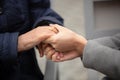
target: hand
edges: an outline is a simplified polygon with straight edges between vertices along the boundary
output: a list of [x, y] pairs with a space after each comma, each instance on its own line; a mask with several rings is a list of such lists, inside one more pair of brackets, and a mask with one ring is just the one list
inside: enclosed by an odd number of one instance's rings
[[44, 43], [48, 43], [52, 45], [53, 49], [54, 47], [56, 51], [64, 52], [72, 50], [77, 50], [80, 54], [81, 52], [82, 54], [85, 44], [86, 46], [87, 40], [83, 37], [68, 29], [64, 27], [60, 26], [56, 24], [57, 25], [49, 25], [55, 27], [58, 31], [58, 33], [45, 40]]
[[42, 27], [38, 27], [26, 33], [19, 36], [18, 41], [18, 50], [19, 52], [22, 51], [30, 49], [37, 45], [41, 42], [53, 35], [56, 33], [50, 30], [52, 28], [48, 26], [40, 26]]
[[55, 51], [55, 49], [50, 46], [46, 46], [48, 47], [44, 48], [44, 54], [46, 55], [47, 59], [49, 59], [55, 62], [60, 62], [73, 59], [77, 57], [80, 57], [79, 53], [75, 50], [67, 51], [68, 52], [63, 52], [63, 53]]
[[[72, 59], [76, 57], [78, 57], [82, 56], [84, 48], [87, 42], [87, 40], [83, 37], [66, 28], [62, 27], [58, 25], [50, 25], [55, 27], [57, 28], [59, 32], [55, 35], [52, 36], [46, 40], [45, 39], [45, 43], [47, 43], [51, 44], [53, 48], [52, 49], [49, 45], [49, 47], [43, 50], [47, 53], [46, 54], [47, 58], [52, 60], [55, 61], [62, 61]], [[61, 57], [62, 56], [58, 56], [61, 55], [61, 54], [65, 55]], [[48, 50], [50, 47], [51, 49], [48, 51]], [[58, 54], [55, 54], [56, 53]]]
[[[45, 44], [43, 40], [41, 43], [37, 45], [37, 48], [40, 54], [40, 57], [43, 57], [44, 55], [44, 49], [47, 47], [53, 47], [51, 45], [47, 43]], [[56, 34], [58, 33], [58, 30], [53, 26], [52, 28], [52, 26], [48, 29], [50, 30]]]

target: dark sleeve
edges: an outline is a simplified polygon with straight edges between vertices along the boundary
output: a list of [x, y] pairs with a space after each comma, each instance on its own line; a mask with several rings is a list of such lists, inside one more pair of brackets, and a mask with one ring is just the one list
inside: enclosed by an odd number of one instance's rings
[[4, 34], [0, 34], [0, 65], [7, 65], [14, 64], [16, 62], [17, 58], [17, 45], [18, 37], [18, 33], [2, 33]]
[[120, 57], [120, 34], [118, 34], [112, 37], [107, 37], [101, 38], [94, 40], [92, 40], [88, 41], [88, 42], [84, 50], [83, 57], [83, 63], [85, 67], [97, 70], [98, 71], [99, 71], [108, 76], [115, 79], [116, 80], [116, 79], [120, 79], [120, 63], [119, 65]]
[[31, 23], [33, 23], [33, 27], [39, 26], [42, 25], [48, 25], [50, 23], [56, 24], [63, 25], [63, 19], [54, 11], [50, 8], [50, 0], [30, 0], [30, 7], [31, 17], [30, 15], [31, 19]]

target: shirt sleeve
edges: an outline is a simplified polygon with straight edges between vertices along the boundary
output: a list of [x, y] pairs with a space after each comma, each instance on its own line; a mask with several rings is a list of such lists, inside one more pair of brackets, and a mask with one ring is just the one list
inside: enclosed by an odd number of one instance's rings
[[94, 69], [101, 72], [106, 75], [116, 80], [120, 78], [120, 66], [119, 62], [120, 58], [120, 34], [118, 34], [112, 37], [106, 37], [93, 40], [89, 40], [84, 50], [83, 57], [83, 63], [85, 67], [89, 68]]
[[2, 33], [4, 34], [0, 34], [0, 65], [7, 65], [5, 66], [10, 65], [16, 63], [17, 59], [17, 52], [18, 54], [17, 47], [18, 37], [18, 33]]
[[60, 16], [54, 11], [50, 8], [50, 0], [30, 0], [30, 5], [31, 19], [33, 20], [31, 20], [33, 23], [33, 27], [39, 26], [42, 25], [48, 25], [50, 23], [56, 24], [63, 25], [63, 19], [60, 17], [62, 16]]

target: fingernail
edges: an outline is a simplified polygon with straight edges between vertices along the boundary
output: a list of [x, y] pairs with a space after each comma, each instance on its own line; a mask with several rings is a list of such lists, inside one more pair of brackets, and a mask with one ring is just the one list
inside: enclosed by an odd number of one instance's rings
[[64, 57], [65, 56], [61, 53], [60, 52], [60, 57]]
[[60, 56], [57, 56], [57, 59], [60, 59]]

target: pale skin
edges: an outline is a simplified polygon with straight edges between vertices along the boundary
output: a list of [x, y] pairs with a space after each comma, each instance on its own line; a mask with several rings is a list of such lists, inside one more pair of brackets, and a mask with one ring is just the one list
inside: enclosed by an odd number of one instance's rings
[[35, 46], [40, 44], [40, 43], [48, 38], [54, 34], [55, 34], [56, 31], [50, 31], [55, 29], [52, 29], [52, 27], [48, 26], [40, 26], [26, 33], [19, 36], [18, 39], [18, 52], [19, 52], [31, 49], [32, 48]]
[[51, 44], [49, 45], [44, 45], [42, 49], [43, 49], [44, 53], [48, 59], [49, 59], [56, 62], [64, 61], [73, 59], [77, 57], [79, 57], [83, 55], [83, 51], [86, 44], [87, 44], [87, 40], [83, 37], [68, 29], [63, 27], [56, 24], [54, 25], [49, 25], [53, 27], [54, 27], [59, 31], [57, 32], [59, 33], [55, 34], [44, 41], [44, 43]]

